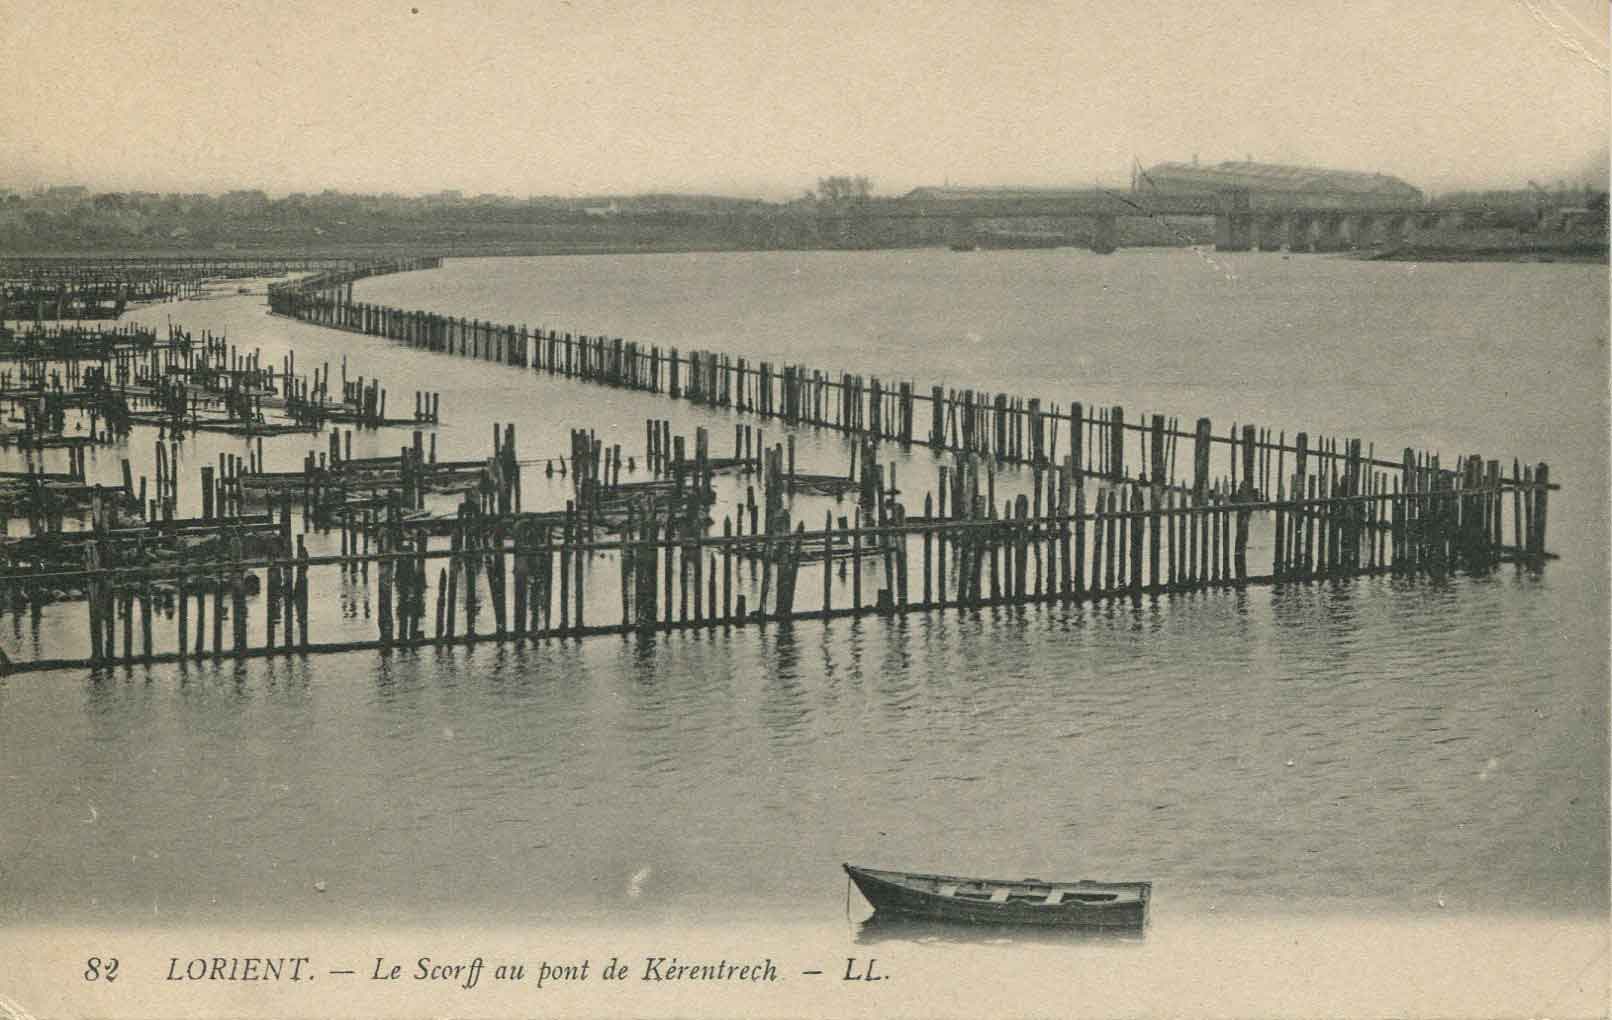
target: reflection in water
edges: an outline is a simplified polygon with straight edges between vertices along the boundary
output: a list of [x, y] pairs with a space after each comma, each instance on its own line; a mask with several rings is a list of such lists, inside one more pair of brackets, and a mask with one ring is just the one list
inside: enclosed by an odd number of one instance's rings
[[984, 925], [950, 924], [877, 912], [856, 925], [854, 939], [857, 944], [898, 943], [927, 944], [979, 944], [1036, 946], [1123, 945], [1140, 945], [1146, 942], [1147, 929], [1064, 929], [1024, 925]]
[[[506, 646], [137, 667], [0, 685], [0, 775], [0, 816], [19, 816], [37, 834], [11, 868], [0, 902], [64, 911], [148, 908], [150, 897], [204, 911], [282, 903], [287, 882], [338, 880], [354, 904], [524, 914], [536, 908], [618, 910], [628, 877], [648, 869], [629, 906], [677, 914], [708, 912], [713, 896], [735, 911], [807, 916], [838, 887], [823, 874], [843, 859], [904, 860], [949, 873], [1143, 875], [1172, 885], [1184, 913], [1266, 900], [1292, 905], [1344, 899], [1357, 909], [1571, 909], [1606, 896], [1603, 747], [1604, 689], [1585, 671], [1539, 666], [1589, 644], [1556, 641], [1548, 602], [1511, 578], [1295, 585], [1249, 597], [1179, 597], [1139, 611], [1115, 604], [919, 616]], [[36, 797], [66, 774], [74, 797], [57, 804]], [[238, 791], [289, 789], [243, 813]], [[75, 828], [87, 801], [101, 812], [93, 832]], [[380, 832], [391, 839], [378, 867], [367, 867]], [[104, 852], [87, 858], [78, 839], [89, 834]], [[523, 893], [498, 877], [521, 873]]]
[[658, 630], [646, 627], [636, 630], [627, 637], [631, 653], [631, 664], [635, 678], [643, 679], [653, 675], [653, 664], [663, 638]]
[[758, 716], [766, 730], [773, 751], [781, 765], [793, 767], [798, 762], [797, 751], [810, 739], [812, 719], [811, 698], [803, 687], [801, 673], [801, 649], [795, 623], [785, 623], [770, 631], [763, 641], [771, 640], [764, 675], [759, 679], [761, 694]]

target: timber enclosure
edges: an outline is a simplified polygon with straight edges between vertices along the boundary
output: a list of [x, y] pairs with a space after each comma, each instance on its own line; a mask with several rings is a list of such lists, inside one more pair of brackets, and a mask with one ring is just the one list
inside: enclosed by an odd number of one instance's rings
[[353, 264], [347, 258], [182, 256], [176, 257], [74, 257], [0, 256], [0, 320], [117, 319], [131, 303], [178, 300], [198, 297], [207, 282], [282, 275], [295, 271], [325, 270]]
[[[75, 560], [0, 577], [7, 589], [64, 589], [88, 603], [88, 655], [6, 663], [10, 671], [671, 631], [937, 610], [1146, 597], [1321, 580], [1544, 567], [1550, 470], [1466, 454], [1446, 468], [1437, 455], [1406, 448], [1393, 460], [1360, 443], [1241, 424], [1217, 436], [1206, 417], [1184, 430], [1176, 418], [932, 386], [716, 354], [470, 320], [352, 301], [352, 283], [370, 276], [440, 267], [441, 258], [429, 256], [352, 265], [269, 287], [270, 310], [299, 320], [577, 382], [640, 391], [783, 424], [786, 439], [769, 446], [761, 428], [735, 422], [731, 457], [715, 457], [709, 429], [674, 437], [668, 420], [646, 420], [641, 457], [654, 480], [622, 482], [638, 458], [572, 427], [569, 456], [557, 461], [572, 489], [564, 510], [523, 511], [514, 426], [496, 427], [486, 460], [439, 463], [418, 429], [396, 457], [355, 461], [331, 432], [328, 453], [307, 454], [303, 471], [269, 474], [249, 462], [204, 469], [202, 518], [179, 521], [132, 491], [84, 491], [93, 529], [48, 536]], [[367, 581], [373, 571], [377, 611], [374, 637], [332, 641], [310, 633], [309, 604], [326, 584]], [[796, 472], [794, 428], [844, 434], [850, 462], [839, 475]], [[933, 450], [934, 487], [909, 509], [881, 444]], [[303, 385], [288, 358], [278, 386], [315, 431], [329, 419], [325, 380]], [[251, 358], [217, 350], [218, 377], [273, 392], [277, 378]], [[341, 554], [311, 555], [290, 527], [299, 500], [305, 529], [340, 531]], [[135, 358], [117, 379], [157, 389], [176, 368], [172, 355], [166, 365]], [[716, 477], [749, 478], [745, 499], [718, 523]], [[796, 497], [856, 497], [848, 512], [800, 509]], [[453, 515], [425, 511], [429, 491], [463, 496]], [[384, 425], [372, 393], [354, 393], [343, 371], [343, 394]], [[414, 424], [436, 422], [435, 401], [416, 393]], [[117, 512], [132, 503], [145, 520], [129, 526]], [[49, 355], [30, 347], [36, 380]], [[183, 402], [169, 427], [187, 427]]]

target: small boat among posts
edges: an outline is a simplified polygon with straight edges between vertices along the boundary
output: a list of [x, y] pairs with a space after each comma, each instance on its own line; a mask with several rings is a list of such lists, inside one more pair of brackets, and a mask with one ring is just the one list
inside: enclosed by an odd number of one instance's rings
[[1049, 881], [1038, 879], [1002, 880], [880, 870], [844, 864], [845, 871], [877, 913], [889, 913], [932, 920], [991, 925], [1031, 925], [1079, 928], [1139, 929], [1145, 925], [1151, 886], [1149, 882]]

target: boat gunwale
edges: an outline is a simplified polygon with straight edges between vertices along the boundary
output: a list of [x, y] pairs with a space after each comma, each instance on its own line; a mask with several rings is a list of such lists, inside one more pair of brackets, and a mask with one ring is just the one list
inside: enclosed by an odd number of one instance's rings
[[980, 877], [918, 872], [905, 872], [870, 868], [842, 862], [842, 868], [853, 878], [860, 875], [888, 884], [896, 885], [920, 894], [939, 897], [943, 895], [937, 891], [914, 889], [901, 883], [899, 879], [922, 879], [940, 882], [970, 883], [988, 886], [1021, 886], [1044, 887], [1049, 890], [1068, 887], [1077, 889], [1094, 887], [1121, 888], [1137, 892], [1140, 901], [1145, 903], [1150, 898], [1151, 881], [1112, 881], [1085, 879], [1074, 881], [1051, 881], [1037, 878], [1029, 879], [992, 879]]

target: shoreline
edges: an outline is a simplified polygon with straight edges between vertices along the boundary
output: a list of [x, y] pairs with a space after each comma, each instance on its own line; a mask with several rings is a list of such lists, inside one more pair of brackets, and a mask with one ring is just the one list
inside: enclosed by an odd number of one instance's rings
[[[215, 248], [124, 248], [0, 250], [0, 264], [9, 259], [114, 260], [208, 259], [215, 260], [375, 259], [415, 253], [425, 248], [451, 258], [658, 254], [727, 254], [751, 252], [850, 252], [947, 250], [944, 244], [844, 246], [764, 246], [712, 243], [601, 242], [597, 243], [504, 243], [489, 241], [457, 245], [425, 245], [415, 242], [375, 243], [310, 247]], [[1266, 252], [1285, 255], [1331, 254], [1363, 261], [1446, 262], [1489, 262], [1609, 264], [1608, 242], [1604, 239], [1551, 245], [1408, 243], [1396, 247], [1335, 252]], [[1074, 242], [1062, 244], [981, 244], [974, 252], [1069, 249], [1089, 252], [1088, 245]], [[1200, 244], [1122, 244], [1118, 250], [1192, 249]]]
[[1598, 264], [1605, 265], [1609, 263], [1608, 249], [1604, 244], [1596, 248], [1534, 249], [1478, 248], [1472, 249], [1440, 246], [1418, 247], [1412, 246], [1384, 251], [1356, 253], [1355, 257], [1360, 261], [1397, 262], [1432, 262], [1465, 263], [1494, 262], [1543, 264]]

